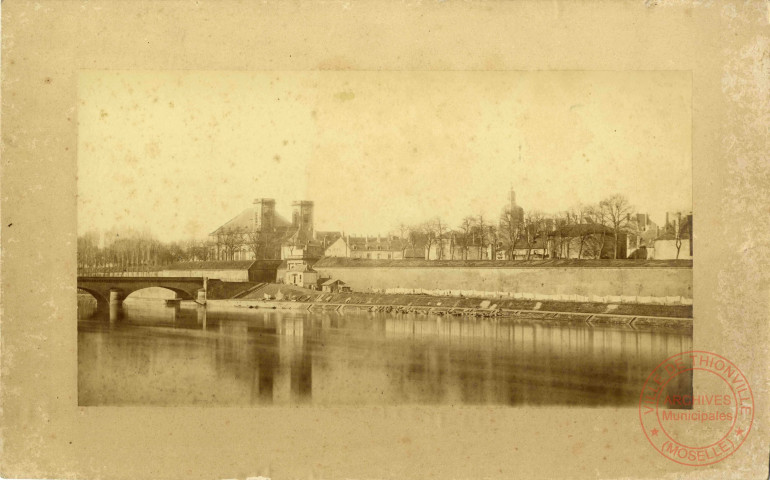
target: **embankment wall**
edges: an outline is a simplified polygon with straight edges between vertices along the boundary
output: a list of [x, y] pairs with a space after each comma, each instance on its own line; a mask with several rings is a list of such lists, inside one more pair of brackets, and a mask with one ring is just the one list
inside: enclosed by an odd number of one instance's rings
[[494, 292], [514, 292], [538, 295], [618, 296], [639, 297], [675, 297], [692, 298], [692, 268], [682, 267], [526, 267], [522, 268], [506, 267], [400, 267], [360, 266], [352, 267], [315, 265], [315, 269], [323, 276], [342, 280], [357, 291], [397, 289], [452, 290]]

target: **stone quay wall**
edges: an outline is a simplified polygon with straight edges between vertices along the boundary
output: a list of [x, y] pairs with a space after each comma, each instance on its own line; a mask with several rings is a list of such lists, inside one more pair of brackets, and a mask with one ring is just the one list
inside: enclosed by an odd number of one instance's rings
[[631, 265], [627, 267], [615, 265], [606, 267], [592, 266], [507, 266], [501, 267], [479, 266], [379, 266], [326, 264], [322, 261], [313, 266], [322, 276], [342, 280], [355, 291], [366, 291], [388, 293], [407, 293], [477, 297], [502, 297], [544, 300], [583, 301], [617, 303], [692, 304], [692, 289], [693, 279], [691, 266], [643, 266]]

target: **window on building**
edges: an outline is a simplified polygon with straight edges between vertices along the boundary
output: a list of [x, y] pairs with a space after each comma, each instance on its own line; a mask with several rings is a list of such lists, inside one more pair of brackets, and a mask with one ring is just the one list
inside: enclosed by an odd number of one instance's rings
[[370, 259], [371, 258], [371, 254], [369, 253], [367, 253], [366, 256], [367, 259]]

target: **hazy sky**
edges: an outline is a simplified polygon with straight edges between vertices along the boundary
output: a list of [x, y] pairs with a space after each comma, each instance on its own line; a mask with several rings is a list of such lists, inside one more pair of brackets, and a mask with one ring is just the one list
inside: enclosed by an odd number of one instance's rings
[[591, 204], [614, 192], [625, 193], [640, 212], [649, 212], [660, 225], [667, 210], [691, 208], [691, 82], [689, 72], [82, 72], [79, 79], [78, 232], [122, 226], [150, 229], [164, 241], [205, 235], [249, 206], [256, 197], [275, 197], [278, 211], [289, 217], [291, 200], [315, 200], [316, 229], [359, 234], [387, 233], [400, 222], [418, 222], [437, 215], [456, 226], [465, 215], [482, 213], [497, 219], [512, 184], [521, 207], [555, 213], [579, 202]]

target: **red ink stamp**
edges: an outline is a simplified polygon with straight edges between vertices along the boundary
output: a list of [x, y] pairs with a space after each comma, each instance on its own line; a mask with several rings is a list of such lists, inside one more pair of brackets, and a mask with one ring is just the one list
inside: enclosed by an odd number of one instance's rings
[[684, 465], [701, 466], [714, 464], [732, 455], [744, 442], [751, 429], [754, 417], [754, 399], [749, 383], [741, 371], [730, 361], [719, 355], [704, 351], [688, 351], [670, 357], [657, 366], [645, 381], [640, 397], [639, 416], [642, 428], [648, 440], [657, 451], [671, 460]]

